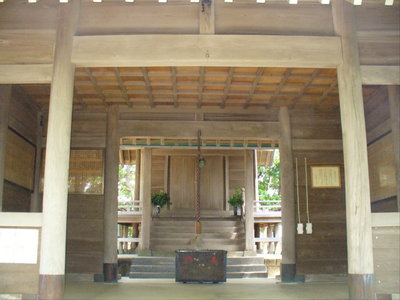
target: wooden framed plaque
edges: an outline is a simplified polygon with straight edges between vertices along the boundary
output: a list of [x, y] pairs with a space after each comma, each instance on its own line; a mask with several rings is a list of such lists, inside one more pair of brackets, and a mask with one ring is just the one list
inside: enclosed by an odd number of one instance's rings
[[312, 181], [311, 188], [341, 188], [341, 182], [340, 165], [320, 165], [318, 166], [311, 166], [311, 183]]

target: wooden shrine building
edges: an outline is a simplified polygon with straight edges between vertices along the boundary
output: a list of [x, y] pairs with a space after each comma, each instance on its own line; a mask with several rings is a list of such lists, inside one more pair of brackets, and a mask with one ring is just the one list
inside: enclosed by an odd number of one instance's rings
[[[195, 230], [195, 212], [199, 213], [204, 227], [217, 227], [216, 223], [206, 224], [208, 218], [218, 221], [233, 216], [227, 200], [237, 188], [243, 188], [245, 201], [244, 217], [238, 224], [243, 227], [243, 238], [226, 251], [242, 251], [243, 255], [255, 255], [256, 185], [257, 152], [279, 147], [282, 206], [282, 254], [281, 277], [283, 282], [294, 282], [299, 274], [347, 274], [350, 299], [371, 299], [399, 294], [400, 124], [399, 116], [400, 52], [400, 3], [396, 0], [299, 0], [233, 0], [167, 0], [96, 0], [0, 0], [0, 294], [17, 293], [47, 299], [63, 299], [65, 277], [71, 274], [86, 274], [106, 282], [117, 282], [118, 164], [131, 154], [137, 166], [136, 190], [140, 211], [139, 251], [147, 255], [158, 249], [156, 219], [193, 218], [187, 223], [194, 240], [202, 234]], [[168, 191], [173, 204], [154, 219], [150, 200], [151, 194], [162, 189]], [[198, 176], [198, 135], [201, 131], [200, 151], [207, 163]], [[312, 232], [297, 234], [298, 224], [312, 223]], [[224, 248], [216, 241], [207, 241], [202, 246]]]

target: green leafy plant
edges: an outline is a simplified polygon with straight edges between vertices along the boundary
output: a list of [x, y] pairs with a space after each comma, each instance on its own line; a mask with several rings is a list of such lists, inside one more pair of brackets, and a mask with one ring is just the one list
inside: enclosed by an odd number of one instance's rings
[[160, 208], [161, 208], [169, 203], [170, 199], [170, 195], [162, 190], [159, 191], [161, 192], [156, 193], [151, 196], [151, 202], [153, 206], [160, 206]]
[[241, 207], [243, 205], [243, 201], [242, 190], [239, 188], [237, 188], [234, 193], [228, 200], [228, 202], [231, 206], [236, 207]]

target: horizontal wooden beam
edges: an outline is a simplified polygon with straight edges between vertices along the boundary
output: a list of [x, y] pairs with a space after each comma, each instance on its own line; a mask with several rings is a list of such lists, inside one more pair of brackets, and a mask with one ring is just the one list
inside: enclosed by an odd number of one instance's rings
[[362, 84], [367, 85], [400, 85], [400, 66], [388, 66], [384, 65], [380, 66], [376, 65], [362, 65], [361, 68]]
[[[156, 156], [163, 156], [167, 155], [172, 156], [196, 156], [198, 152], [194, 149], [159, 149], [155, 148], [157, 149], [152, 149], [152, 154]], [[206, 157], [209, 156], [239, 156], [243, 157], [244, 153], [244, 149], [233, 149], [229, 150], [219, 149], [203, 149], [202, 147], [202, 156]]]
[[119, 136], [122, 137], [134, 136], [147, 137], [163, 137], [186, 138], [196, 138], [198, 130], [200, 129], [203, 138], [220, 138], [233, 139], [237, 138], [246, 139], [279, 139], [280, 134], [279, 123], [277, 122], [219, 122], [197, 121], [141, 121], [119, 120]]
[[101, 36], [75, 36], [72, 62], [79, 66], [95, 67], [152, 66], [251, 66], [286, 67], [312, 67], [323, 68], [336, 67], [341, 61], [341, 45], [338, 37], [300, 36], [236, 35], [106, 35]]
[[53, 67], [52, 64], [29, 64], [25, 65], [17, 64], [6, 64], [4, 65], [0, 64], [0, 84], [41, 84], [50, 83], [52, 79], [52, 71]]
[[325, 151], [342, 151], [343, 149], [342, 140], [334, 139], [293, 139], [292, 142], [292, 149], [296, 151], [308, 150]]
[[375, 227], [391, 227], [400, 226], [400, 213], [396, 212], [392, 212], [388, 213], [372, 213], [372, 226]]

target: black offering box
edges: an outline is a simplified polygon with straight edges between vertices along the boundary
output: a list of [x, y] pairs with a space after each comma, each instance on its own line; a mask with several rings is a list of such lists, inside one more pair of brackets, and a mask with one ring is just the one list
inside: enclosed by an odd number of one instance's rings
[[226, 282], [226, 273], [227, 251], [221, 250], [176, 250], [176, 282], [211, 282], [213, 283]]

